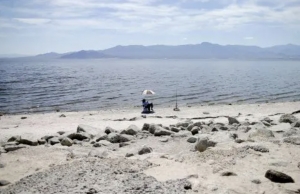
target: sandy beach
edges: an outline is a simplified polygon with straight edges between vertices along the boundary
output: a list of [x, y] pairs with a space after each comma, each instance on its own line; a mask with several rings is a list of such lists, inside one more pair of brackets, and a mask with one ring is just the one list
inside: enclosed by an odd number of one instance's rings
[[141, 108], [82, 112], [59, 112], [39, 114], [11, 115], [4, 115], [0, 117], [0, 184], [0, 193], [203, 193], [257, 193], [261, 194], [286, 193], [300, 193], [300, 121], [300, 113], [291, 114], [300, 109], [300, 102], [278, 103], [181, 107], [179, 112], [175, 112], [172, 108], [163, 108], [155, 107], [155, 114], [141, 115]]

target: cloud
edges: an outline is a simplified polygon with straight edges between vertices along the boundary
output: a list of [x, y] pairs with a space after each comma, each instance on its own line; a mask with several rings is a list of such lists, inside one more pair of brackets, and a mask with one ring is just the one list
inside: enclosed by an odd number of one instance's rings
[[15, 20], [26, 24], [36, 24], [36, 25], [49, 23], [51, 21], [50, 19], [40, 18], [14, 18]]

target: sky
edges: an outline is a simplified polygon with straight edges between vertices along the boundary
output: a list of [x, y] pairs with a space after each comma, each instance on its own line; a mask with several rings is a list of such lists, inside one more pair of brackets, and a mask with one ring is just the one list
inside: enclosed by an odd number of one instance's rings
[[286, 44], [300, 44], [300, 0], [0, 0], [0, 54], [21, 54], [30, 55], [51, 52], [61, 53], [82, 50], [100, 50], [120, 45], [170, 45], [199, 44], [204, 41], [224, 45], [230, 44], [247, 45], [255, 45], [263, 47]]

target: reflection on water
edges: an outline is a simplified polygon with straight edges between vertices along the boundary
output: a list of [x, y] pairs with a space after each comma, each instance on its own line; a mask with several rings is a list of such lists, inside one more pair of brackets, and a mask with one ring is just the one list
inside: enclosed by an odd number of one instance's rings
[[110, 59], [98, 60], [58, 60], [38, 61], [4, 60], [0, 61], [0, 112], [18, 113], [29, 112], [45, 112], [59, 109], [65, 111], [96, 110], [114, 108], [132, 107], [140, 105], [142, 97], [141, 92], [145, 89], [153, 89], [158, 94], [150, 98], [158, 106], [174, 106], [175, 96], [177, 88], [179, 104], [189, 105], [221, 103], [244, 103], [288, 101], [300, 101], [300, 80], [299, 76], [300, 66], [298, 61], [236, 61], [190, 60], [128, 60]]

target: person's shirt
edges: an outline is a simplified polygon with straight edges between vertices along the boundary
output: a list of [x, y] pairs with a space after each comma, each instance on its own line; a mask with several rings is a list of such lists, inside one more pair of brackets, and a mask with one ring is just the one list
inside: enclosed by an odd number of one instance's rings
[[146, 102], [143, 102], [143, 107], [145, 107], [149, 104], [148, 101], [144, 101]]

